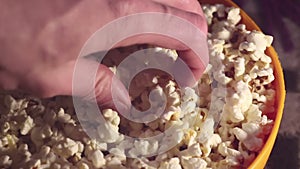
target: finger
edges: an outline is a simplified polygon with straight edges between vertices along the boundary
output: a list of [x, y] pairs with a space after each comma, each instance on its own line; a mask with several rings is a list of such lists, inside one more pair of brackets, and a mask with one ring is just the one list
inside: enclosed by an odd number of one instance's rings
[[[77, 61], [71, 61], [65, 64], [60, 65], [54, 69], [47, 69], [41, 73], [41, 71], [37, 70], [30, 73], [26, 78], [27, 84], [24, 88], [43, 97], [49, 97], [59, 95], [72, 95], [79, 96], [87, 100], [91, 100], [96, 99], [98, 105], [102, 108], [111, 108], [116, 109], [115, 102], [119, 104], [124, 107], [130, 105], [130, 101], [128, 93], [126, 89], [118, 79], [114, 78], [114, 74], [105, 66], [94, 61], [89, 60], [85, 59], [80, 59]], [[112, 90], [117, 91], [114, 97], [115, 100], [112, 99]], [[113, 79], [115, 83], [112, 84]]]
[[[161, 32], [162, 34], [168, 30], [167, 34], [172, 33], [173, 37], [161, 35], [153, 34], [143, 34], [136, 36], [131, 37], [124, 40], [115, 46], [129, 46], [127, 45], [146, 43], [167, 48], [174, 49], [179, 51], [179, 55], [188, 65], [191, 69], [195, 76], [195, 79], [199, 79], [205, 68], [208, 62], [208, 57], [206, 40], [207, 28], [206, 21], [201, 10], [201, 15], [194, 13], [185, 11], [178, 9], [179, 4], [174, 2], [164, 1], [165, 5], [167, 2], [168, 6], [158, 3], [149, 3], [147, 0], [146, 6], [144, 6], [138, 2], [132, 6], [127, 11], [133, 10], [138, 13], [153, 11], [166, 13], [174, 15], [184, 19], [195, 26], [203, 34], [200, 34], [193, 29], [188, 23], [180, 23], [173, 25], [169, 22], [167, 22], [169, 18], [168, 17], [163, 25], [157, 29], [157, 32]], [[157, 20], [151, 20], [151, 19], [140, 21], [136, 19], [134, 24], [129, 24], [129, 26], [122, 27], [122, 31], [135, 29], [130, 27], [130, 25], [139, 25], [139, 31], [142, 31], [143, 28], [148, 29], [146, 28], [153, 26], [148, 24], [150, 23], [157, 24]], [[183, 37], [189, 44], [184, 43], [176, 37]], [[135, 9], [135, 5], [139, 5], [139, 9]], [[192, 4], [196, 1], [188, 1]], [[206, 45], [206, 48], [202, 47]], [[199, 51], [201, 50], [207, 50], [205, 51]], [[188, 3], [185, 5], [188, 6]], [[160, 26], [160, 23], [157, 25]], [[171, 7], [173, 6], [177, 8]]]
[[[190, 75], [188, 75], [184, 76], [186, 81], [191, 81], [186, 83], [190, 86], [193, 84], [192, 81], [195, 83], [201, 76], [205, 69], [208, 63], [208, 51], [206, 37], [202, 36], [198, 36], [199, 39], [195, 38], [190, 38], [189, 40], [189, 44], [185, 44], [177, 41], [177, 40], [170, 37], [159, 35], [151, 34], [148, 34], [144, 35], [140, 35], [136, 37], [129, 38], [124, 41], [125, 42], [129, 45], [136, 40], [138, 40], [137, 43], [141, 43], [144, 42], [158, 46], [166, 48], [176, 49], [179, 56], [191, 70], [194, 76], [195, 77], [190, 77]], [[170, 28], [171, 32], [176, 30], [171, 30], [174, 28]]]

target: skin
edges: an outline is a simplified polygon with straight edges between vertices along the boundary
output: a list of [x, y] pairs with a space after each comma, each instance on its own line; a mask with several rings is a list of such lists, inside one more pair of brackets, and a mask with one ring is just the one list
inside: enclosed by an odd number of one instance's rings
[[[108, 23], [116, 19], [127, 15], [145, 12], [159, 12], [172, 14], [187, 20], [193, 24], [206, 34], [207, 32], [207, 27], [205, 19], [199, 3], [195, 0], [91, 0], [87, 1], [81, 0], [55, 0], [47, 1], [43, 0], [13, 1], [6, 1], [2, 0], [0, 7], [0, 49], [1, 53], [0, 58], [0, 88], [10, 90], [20, 89], [40, 97], [49, 97], [57, 95], [76, 95], [85, 97], [84, 92], [80, 93], [72, 93], [72, 77], [75, 63], [82, 46], [93, 33]], [[205, 68], [199, 59], [188, 47], [173, 39], [154, 35], [141, 35], [121, 42], [116, 47], [147, 43], [177, 50], [181, 58], [186, 62], [193, 72], [197, 80], [200, 77]], [[96, 99], [100, 106], [114, 107], [110, 91], [113, 73], [105, 66], [100, 64], [96, 79]], [[123, 86], [120, 84], [116, 87], [120, 92], [119, 101], [128, 104], [129, 100], [128, 94], [124, 90]], [[82, 64], [95, 64], [95, 61], [83, 60]], [[186, 31], [173, 29], [179, 33]], [[109, 46], [103, 46], [104, 51]]]

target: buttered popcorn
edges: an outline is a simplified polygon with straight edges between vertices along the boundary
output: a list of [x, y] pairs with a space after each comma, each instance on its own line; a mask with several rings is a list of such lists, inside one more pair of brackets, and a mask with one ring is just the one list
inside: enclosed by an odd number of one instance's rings
[[[78, 118], [85, 122], [93, 123], [97, 116], [86, 111], [77, 117], [72, 104], [72, 99], [68, 97], [56, 97], [52, 99], [43, 100], [16, 94], [11, 95], [6, 93], [0, 94], [0, 168], [19, 168], [88, 169], [127, 169], [194, 169], [231, 168], [245, 168], [251, 164], [257, 154], [262, 148], [272, 128], [273, 122], [267, 115], [274, 113], [274, 99], [277, 92], [271, 87], [274, 79], [272, 59], [263, 52], [271, 45], [273, 38], [260, 32], [247, 30], [245, 25], [240, 24], [241, 17], [238, 8], [228, 7], [219, 4], [215, 5], [202, 5], [209, 27], [208, 39], [210, 62], [204, 74], [195, 87], [179, 88], [173, 78], [159, 71], [143, 72], [134, 78], [130, 92], [132, 99], [132, 103], [137, 110], [146, 110], [150, 108], [159, 108], [162, 104], [161, 97], [165, 96], [166, 102], [162, 115], [150, 114], [142, 117], [145, 123], [139, 123], [126, 119], [111, 109], [103, 110], [102, 114], [106, 122], [88, 130], [99, 135], [98, 139], [89, 138], [79, 123]], [[175, 51], [161, 48], [155, 48], [148, 53], [163, 53], [170, 57], [170, 61], [175, 61], [178, 56]], [[116, 65], [121, 61], [116, 58], [103, 61], [114, 73], [118, 72]], [[153, 137], [162, 134], [162, 138], [155, 140], [124, 140], [126, 135], [131, 137], [144, 138]], [[121, 67], [122, 71], [127, 75], [136, 68], [131, 66], [128, 71]], [[140, 118], [141, 114], [134, 113], [129, 116], [134, 119]], [[137, 50], [141, 47], [132, 47], [127, 50]], [[155, 116], [160, 117], [155, 120], [150, 120]], [[146, 61], [138, 60], [138, 62], [144, 63]], [[169, 144], [175, 145], [168, 148]]]

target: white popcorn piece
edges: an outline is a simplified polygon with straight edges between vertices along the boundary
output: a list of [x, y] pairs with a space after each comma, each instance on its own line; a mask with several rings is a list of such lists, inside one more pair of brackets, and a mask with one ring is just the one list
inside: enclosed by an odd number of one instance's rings
[[126, 157], [124, 149], [115, 148], [111, 148], [109, 151], [113, 156], [117, 158], [121, 161], [125, 161], [126, 159]]
[[20, 131], [21, 134], [23, 135], [27, 135], [32, 128], [34, 127], [34, 123], [32, 118], [29, 116], [27, 116], [25, 121], [22, 125]]
[[199, 143], [196, 143], [190, 146], [186, 149], [180, 152], [180, 156], [190, 157], [194, 156], [192, 157], [201, 157], [202, 153], [202, 151], [201, 151]]
[[211, 118], [207, 118], [203, 124], [199, 133], [196, 138], [196, 139], [199, 143], [203, 143], [205, 142], [213, 136], [214, 128], [214, 122], [213, 118], [209, 117]]
[[172, 110], [165, 112], [162, 116], [163, 120], [167, 121], [171, 120], [172, 117], [179, 117], [180, 112], [179, 114], [180, 111], [179, 110], [175, 110], [173, 111]]
[[195, 102], [198, 100], [198, 96], [195, 92], [195, 90], [189, 87], [186, 87], [184, 90], [184, 94], [182, 99], [184, 99], [182, 100], [186, 102], [189, 101], [195, 101]]
[[169, 150], [171, 144], [172, 145], [177, 144], [181, 142], [183, 140], [184, 134], [183, 129], [184, 129], [187, 127], [183, 125], [185, 124], [175, 123], [176, 124], [172, 125], [172, 129], [171, 130], [167, 130], [167, 132], [165, 132], [165, 135], [162, 140], [159, 147], [158, 152], [164, 152], [168, 150]]
[[241, 18], [240, 14], [240, 10], [241, 9], [237, 8], [231, 7], [233, 8], [227, 8], [226, 11], [228, 13], [227, 15], [227, 19], [230, 24], [235, 25], [240, 22]]
[[92, 139], [94, 140], [89, 140], [84, 147], [83, 149], [82, 147], [82, 151], [84, 148], [84, 152], [85, 156], [88, 156], [86, 157], [90, 156], [90, 154], [96, 150], [106, 151], [107, 149], [107, 143], [100, 143], [96, 140]]
[[237, 139], [241, 141], [248, 150], [257, 152], [258, 151], [262, 148], [263, 144], [263, 140], [259, 138], [258, 138], [254, 135], [252, 135], [256, 132], [255, 130], [257, 129], [253, 129], [253, 132], [251, 129], [247, 129], [250, 130], [250, 133], [248, 133], [244, 130], [239, 128], [234, 128], [233, 131], [234, 135], [238, 138]]
[[245, 41], [241, 43], [240, 42], [239, 49], [240, 51], [247, 54], [250, 53], [251, 53], [255, 52], [256, 48], [256, 45], [252, 42]]
[[239, 101], [240, 105], [239, 103], [242, 112], [244, 112], [248, 110], [252, 102], [252, 95], [250, 89], [249, 89], [247, 84], [242, 81], [238, 81], [236, 84], [235, 89], [239, 96]]
[[202, 5], [202, 8], [205, 14], [206, 19], [209, 26], [212, 22], [212, 20], [214, 16], [212, 15], [217, 11], [217, 7], [212, 5]]
[[149, 155], [157, 152], [158, 148], [158, 141], [156, 140], [148, 140], [150, 141], [144, 140], [135, 140], [134, 143], [134, 147], [130, 150], [129, 150], [128, 154], [133, 157], [136, 157], [140, 155]]
[[68, 114], [66, 114], [63, 108], [60, 108], [60, 109], [57, 114], [57, 120], [62, 123], [67, 123], [71, 121], [71, 116]]
[[53, 146], [53, 151], [61, 156], [65, 158], [68, 158], [72, 156], [76, 153], [78, 152], [82, 152], [83, 150], [83, 146], [81, 142], [77, 142], [68, 138], [65, 139]]
[[253, 92], [252, 94], [253, 100], [258, 100], [256, 101], [265, 103], [267, 101], [267, 97], [263, 95], [261, 95], [257, 93]]
[[260, 111], [258, 106], [253, 104], [251, 104], [251, 105], [247, 111], [245, 113], [245, 117], [246, 115], [247, 122], [259, 122], [261, 120], [262, 112]]
[[182, 165], [184, 169], [206, 169], [207, 165], [207, 162], [201, 158], [190, 158], [182, 157], [181, 160]]
[[88, 159], [92, 161], [94, 167], [97, 168], [103, 167], [105, 165], [106, 161], [104, 158], [103, 153], [99, 150], [95, 150], [91, 152], [90, 152], [87, 157]]
[[245, 72], [245, 58], [240, 57], [234, 62], [234, 66], [235, 76], [236, 78], [243, 75]]
[[120, 123], [120, 117], [119, 117], [117, 112], [112, 110], [113, 109], [107, 109], [102, 112], [102, 113], [105, 119], [113, 125], [118, 126]]
[[217, 22], [212, 25], [211, 26], [212, 33], [210, 34], [212, 35], [211, 38], [215, 38], [218, 37], [217, 34], [222, 31], [224, 27], [229, 28], [230, 26], [229, 27], [229, 22], [227, 21], [221, 21]]
[[230, 148], [228, 147], [228, 143], [222, 142], [220, 145], [219, 143], [218, 150], [219, 151], [221, 155], [226, 156], [230, 156], [238, 158], [241, 156], [241, 153], [238, 151], [232, 148]]
[[226, 103], [224, 107], [223, 115], [224, 119], [227, 119], [231, 121], [232, 122], [236, 123], [240, 122], [244, 120], [244, 115], [240, 107], [238, 106], [233, 105], [229, 104]]
[[218, 143], [219, 145], [222, 141], [221, 137], [217, 134], [213, 134], [211, 138], [210, 138], [204, 143], [203, 144], [202, 151], [203, 149], [204, 157], [208, 157], [211, 152], [211, 149], [218, 146]]
[[243, 142], [243, 141], [247, 139], [248, 135], [249, 134], [240, 128], [236, 127], [232, 129], [233, 134], [237, 137], [237, 139]]
[[246, 34], [250, 33], [250, 31], [246, 30], [246, 25], [241, 23], [237, 25], [236, 28], [239, 32]]
[[257, 31], [252, 31], [246, 38], [248, 42], [251, 42], [255, 44], [256, 45], [256, 49], [260, 51], [262, 51], [266, 50], [266, 47], [269, 47], [271, 44], [273, 40], [273, 37], [271, 36], [265, 35], [261, 32]]
[[161, 163], [158, 169], [182, 169], [182, 167], [181, 167], [179, 158], [175, 157], [173, 159], [172, 157], [169, 161], [165, 161]]
[[[210, 52], [211, 56], [216, 56], [214, 55], [221, 54], [223, 52], [224, 48], [225, 40], [214, 39], [210, 40], [209, 38], [208, 43], [208, 45], [210, 49]], [[225, 56], [223, 55], [218, 55], [218, 56], [221, 60], [225, 59]]]
[[[188, 147], [196, 143], [196, 139], [197, 133], [195, 130], [189, 129], [184, 133], [183, 143], [187, 145]], [[198, 121], [194, 122], [197, 123], [197, 122]]]
[[222, 40], [229, 40], [231, 36], [231, 32], [227, 29], [224, 27], [218, 32], [217, 32], [215, 36], [214, 37], [214, 38]]
[[119, 127], [108, 122], [104, 122], [106, 123], [100, 125], [97, 127], [97, 131], [99, 138], [101, 142], [112, 143], [123, 139], [123, 136], [118, 132], [119, 128]]
[[261, 129], [259, 124], [255, 123], [243, 123], [242, 125], [242, 129], [249, 134], [254, 135], [256, 135], [259, 131], [260, 133], [260, 129]]
[[213, 72], [213, 76], [216, 80], [217, 81], [221, 84], [224, 85], [226, 85], [232, 81], [232, 78], [231, 77], [227, 77], [224, 72], [225, 72], [225, 67], [224, 65], [220, 65], [219, 64], [218, 69], [214, 74]]
[[87, 164], [83, 162], [79, 162], [77, 165], [78, 169], [90, 169], [88, 164]]
[[186, 101], [188, 102], [183, 102], [181, 105], [181, 111], [180, 118], [181, 118], [186, 114], [188, 114], [194, 111], [196, 107], [196, 101], [192, 102], [194, 101]]

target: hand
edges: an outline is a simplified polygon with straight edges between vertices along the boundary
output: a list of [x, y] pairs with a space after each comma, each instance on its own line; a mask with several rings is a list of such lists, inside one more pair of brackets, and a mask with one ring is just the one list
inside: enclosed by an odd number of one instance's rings
[[[14, 89], [21, 89], [41, 97], [49, 97], [57, 95], [72, 95], [72, 77], [75, 63], [82, 46], [93, 33], [111, 21], [123, 16], [145, 12], [160, 12], [172, 14], [187, 20], [203, 31], [206, 36], [207, 30], [207, 25], [199, 3], [195, 0], [187, 0], [183, 1], [171, 0], [96, 0], [85, 1], [83, 0], [67, 1], [55, 0], [50, 1], [31, 0], [27, 1], [4, 1], [0, 6], [0, 49], [1, 53], [0, 58], [0, 86], [5, 89], [9, 90]], [[181, 58], [186, 62], [193, 72], [196, 78], [200, 77], [204, 70], [206, 65], [203, 65], [199, 59], [188, 47], [173, 39], [160, 36], [150, 35], [133, 37], [117, 45], [120, 46], [126, 46], [138, 43], [147, 43], [177, 50]], [[111, 101], [112, 96], [110, 92], [112, 78], [113, 74], [105, 65], [100, 65], [96, 79], [96, 95], [98, 103], [110, 107], [114, 107]], [[121, 101], [128, 102], [128, 95], [123, 93], [119, 96]], [[174, 27], [174, 31], [184, 34], [189, 34], [184, 30], [177, 30]], [[93, 61], [85, 60], [85, 64], [95, 64]], [[125, 88], [120, 84], [119, 88], [122, 92]], [[109, 46], [103, 46], [104, 51]], [[75, 95], [83, 95], [80, 93], [75, 93]]]

